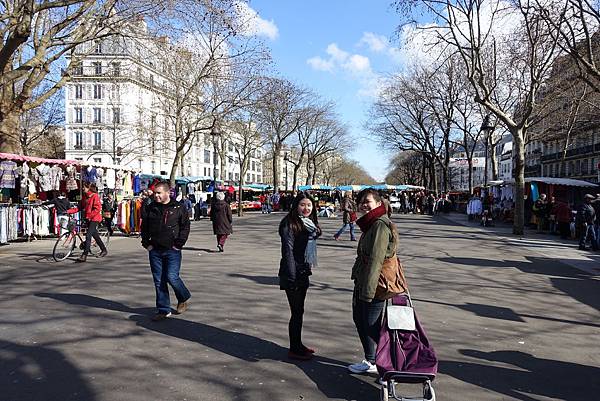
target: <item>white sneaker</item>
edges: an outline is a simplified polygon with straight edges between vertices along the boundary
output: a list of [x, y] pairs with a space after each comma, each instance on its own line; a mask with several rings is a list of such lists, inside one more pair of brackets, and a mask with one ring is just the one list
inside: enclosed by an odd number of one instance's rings
[[359, 374], [370, 373], [377, 373], [377, 369], [376, 365], [373, 364], [368, 361], [364, 360], [362, 362], [354, 364], [348, 366], [349, 371], [353, 373]]

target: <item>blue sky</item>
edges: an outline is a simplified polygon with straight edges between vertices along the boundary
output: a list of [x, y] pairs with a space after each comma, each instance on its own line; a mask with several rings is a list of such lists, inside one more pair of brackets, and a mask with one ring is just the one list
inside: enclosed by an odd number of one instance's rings
[[336, 101], [341, 119], [350, 126], [355, 143], [355, 149], [349, 156], [357, 161], [375, 178], [381, 181], [385, 177], [390, 155], [384, 153], [373, 141], [366, 138], [367, 134], [363, 128], [379, 75], [399, 69], [402, 58], [395, 41], [390, 42], [400, 19], [390, 5], [391, 1], [373, 0], [369, 1], [315, 0], [294, 1], [290, 0], [251, 0], [249, 4], [261, 17], [258, 29], [271, 49], [277, 72], [283, 76], [312, 89], [324, 97]]

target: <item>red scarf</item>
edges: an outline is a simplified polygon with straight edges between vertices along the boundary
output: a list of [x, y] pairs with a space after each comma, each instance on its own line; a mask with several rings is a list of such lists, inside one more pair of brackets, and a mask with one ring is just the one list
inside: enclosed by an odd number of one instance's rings
[[387, 214], [387, 210], [383, 202], [380, 206], [375, 209], [364, 215], [356, 221], [357, 224], [360, 228], [363, 234], [367, 232], [371, 227], [376, 220], [380, 217]]

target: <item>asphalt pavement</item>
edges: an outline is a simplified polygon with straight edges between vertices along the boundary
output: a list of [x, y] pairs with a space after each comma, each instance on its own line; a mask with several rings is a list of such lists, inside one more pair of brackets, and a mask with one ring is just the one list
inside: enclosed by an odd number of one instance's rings
[[[306, 305], [303, 342], [318, 349], [317, 358], [306, 363], [287, 360], [287, 323], [289, 312], [284, 293], [278, 288], [279, 241], [276, 227], [283, 214], [262, 215], [258, 213], [234, 219], [234, 233], [222, 254], [217, 252], [209, 221], [193, 222], [191, 237], [183, 252], [182, 277], [193, 295], [188, 312], [161, 322], [149, 321], [154, 311], [154, 290], [145, 252], [136, 237], [113, 237], [108, 257], [77, 265], [72, 259], [59, 263], [51, 260], [52, 239], [0, 246], [0, 399], [4, 401], [31, 400], [139, 401], [158, 400], [379, 400], [378, 387], [373, 377], [348, 374], [345, 365], [362, 360], [362, 353], [351, 316], [352, 283], [349, 278], [356, 246], [347, 233], [341, 242], [332, 240], [341, 219], [320, 219], [325, 235], [319, 241], [319, 267], [314, 271]], [[460, 224], [443, 217], [405, 215], [395, 217], [401, 236], [400, 251], [418, 314], [441, 361], [434, 385], [439, 400], [590, 400], [600, 395], [600, 280], [595, 269], [577, 268], [569, 249], [559, 252], [548, 244], [522, 240]]]

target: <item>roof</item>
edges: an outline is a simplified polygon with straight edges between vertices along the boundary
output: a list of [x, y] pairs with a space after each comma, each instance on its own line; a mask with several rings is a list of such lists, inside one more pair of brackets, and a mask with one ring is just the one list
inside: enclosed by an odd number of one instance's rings
[[[563, 178], [551, 177], [525, 177], [525, 183], [535, 182], [539, 182], [552, 185], [557, 185], [579, 187], [598, 187], [598, 185], [590, 182], [580, 180]], [[502, 181], [503, 180], [494, 181], [490, 181], [489, 184], [493, 186], [501, 185], [506, 184], [514, 184], [514, 179]]]

